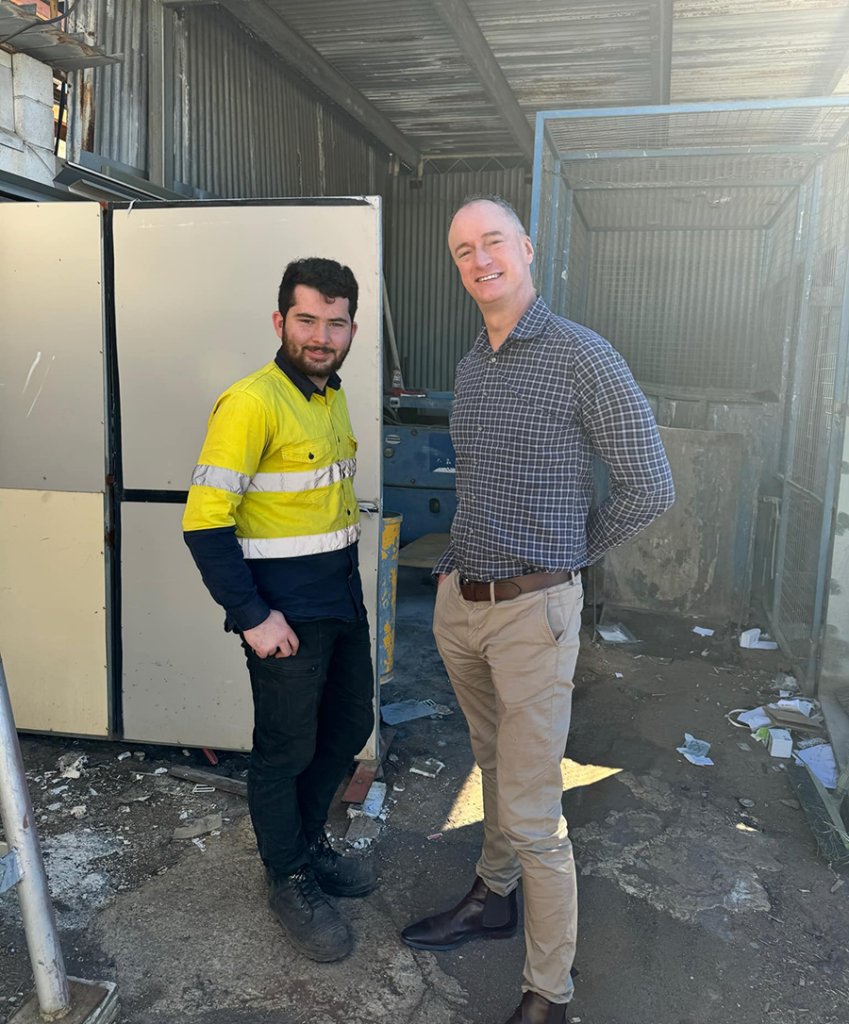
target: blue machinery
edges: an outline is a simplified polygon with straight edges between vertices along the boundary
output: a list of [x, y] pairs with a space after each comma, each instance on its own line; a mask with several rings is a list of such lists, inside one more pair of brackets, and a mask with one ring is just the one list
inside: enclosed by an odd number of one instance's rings
[[448, 533], [456, 508], [454, 451], [448, 427], [453, 395], [449, 392], [432, 392], [425, 395], [402, 394], [398, 396], [386, 396], [384, 405], [383, 450], [384, 506], [402, 514], [401, 545], [405, 545], [429, 533]]

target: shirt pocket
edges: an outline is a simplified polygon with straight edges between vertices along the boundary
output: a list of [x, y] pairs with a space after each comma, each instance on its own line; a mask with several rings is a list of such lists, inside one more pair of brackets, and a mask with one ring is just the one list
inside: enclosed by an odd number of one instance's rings
[[333, 459], [333, 453], [329, 441], [325, 438], [315, 438], [283, 446], [278, 452], [278, 456], [283, 472], [292, 472], [303, 471], [328, 465]]

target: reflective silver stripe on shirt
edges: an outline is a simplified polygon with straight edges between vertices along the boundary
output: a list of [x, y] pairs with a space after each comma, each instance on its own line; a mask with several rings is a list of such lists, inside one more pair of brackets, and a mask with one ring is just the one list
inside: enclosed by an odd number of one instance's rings
[[274, 473], [256, 473], [247, 488], [248, 492], [296, 492], [307, 491], [336, 484], [344, 479], [353, 478], [356, 471], [356, 458], [341, 460], [328, 466], [312, 470]]
[[238, 538], [245, 558], [255, 559], [266, 558], [288, 558], [321, 553], [343, 549], [358, 541], [360, 536], [360, 523], [333, 532], [311, 535], [277, 538]]
[[205, 486], [223, 490], [233, 493], [243, 495], [247, 490], [252, 480], [249, 476], [236, 471], [209, 465], [197, 465], [193, 471], [191, 483], [195, 486]]

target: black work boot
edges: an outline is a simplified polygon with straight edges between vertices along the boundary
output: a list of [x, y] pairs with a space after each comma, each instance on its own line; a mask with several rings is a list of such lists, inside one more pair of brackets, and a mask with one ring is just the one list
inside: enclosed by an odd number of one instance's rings
[[553, 1003], [532, 990], [524, 993], [522, 1001], [506, 1024], [565, 1024], [568, 1003]]
[[269, 876], [269, 905], [296, 950], [312, 960], [320, 962], [331, 962], [341, 960], [352, 951], [352, 938], [348, 927], [336, 910], [326, 899], [318, 885], [311, 866], [303, 866], [293, 874], [286, 876]]
[[436, 951], [452, 950], [469, 941], [478, 938], [502, 939], [511, 937], [515, 932], [518, 920], [517, 898], [515, 890], [505, 897], [499, 896], [488, 888], [482, 878], [477, 877], [472, 889], [454, 908], [411, 925], [402, 931], [401, 938], [407, 945], [417, 949]]
[[311, 865], [318, 883], [326, 893], [339, 897], [362, 897], [372, 892], [377, 886], [377, 880], [373, 864], [370, 860], [340, 855], [333, 848], [326, 836], [323, 832], [309, 844], [309, 853]]

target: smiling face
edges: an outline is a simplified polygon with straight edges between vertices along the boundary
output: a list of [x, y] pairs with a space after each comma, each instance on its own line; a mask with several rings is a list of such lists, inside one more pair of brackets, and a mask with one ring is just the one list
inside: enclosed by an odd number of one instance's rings
[[507, 210], [488, 200], [480, 200], [469, 204], [460, 209], [453, 219], [449, 232], [449, 248], [460, 273], [464, 286], [484, 313], [493, 308], [527, 307], [528, 296], [533, 294], [530, 268], [534, 253], [531, 241]]
[[281, 340], [284, 352], [289, 361], [322, 388], [329, 377], [341, 367], [347, 355], [357, 328], [350, 318], [348, 298], [327, 298], [316, 289], [298, 284], [294, 289], [292, 306], [287, 310], [285, 318], [277, 311], [273, 315], [275, 330]]

